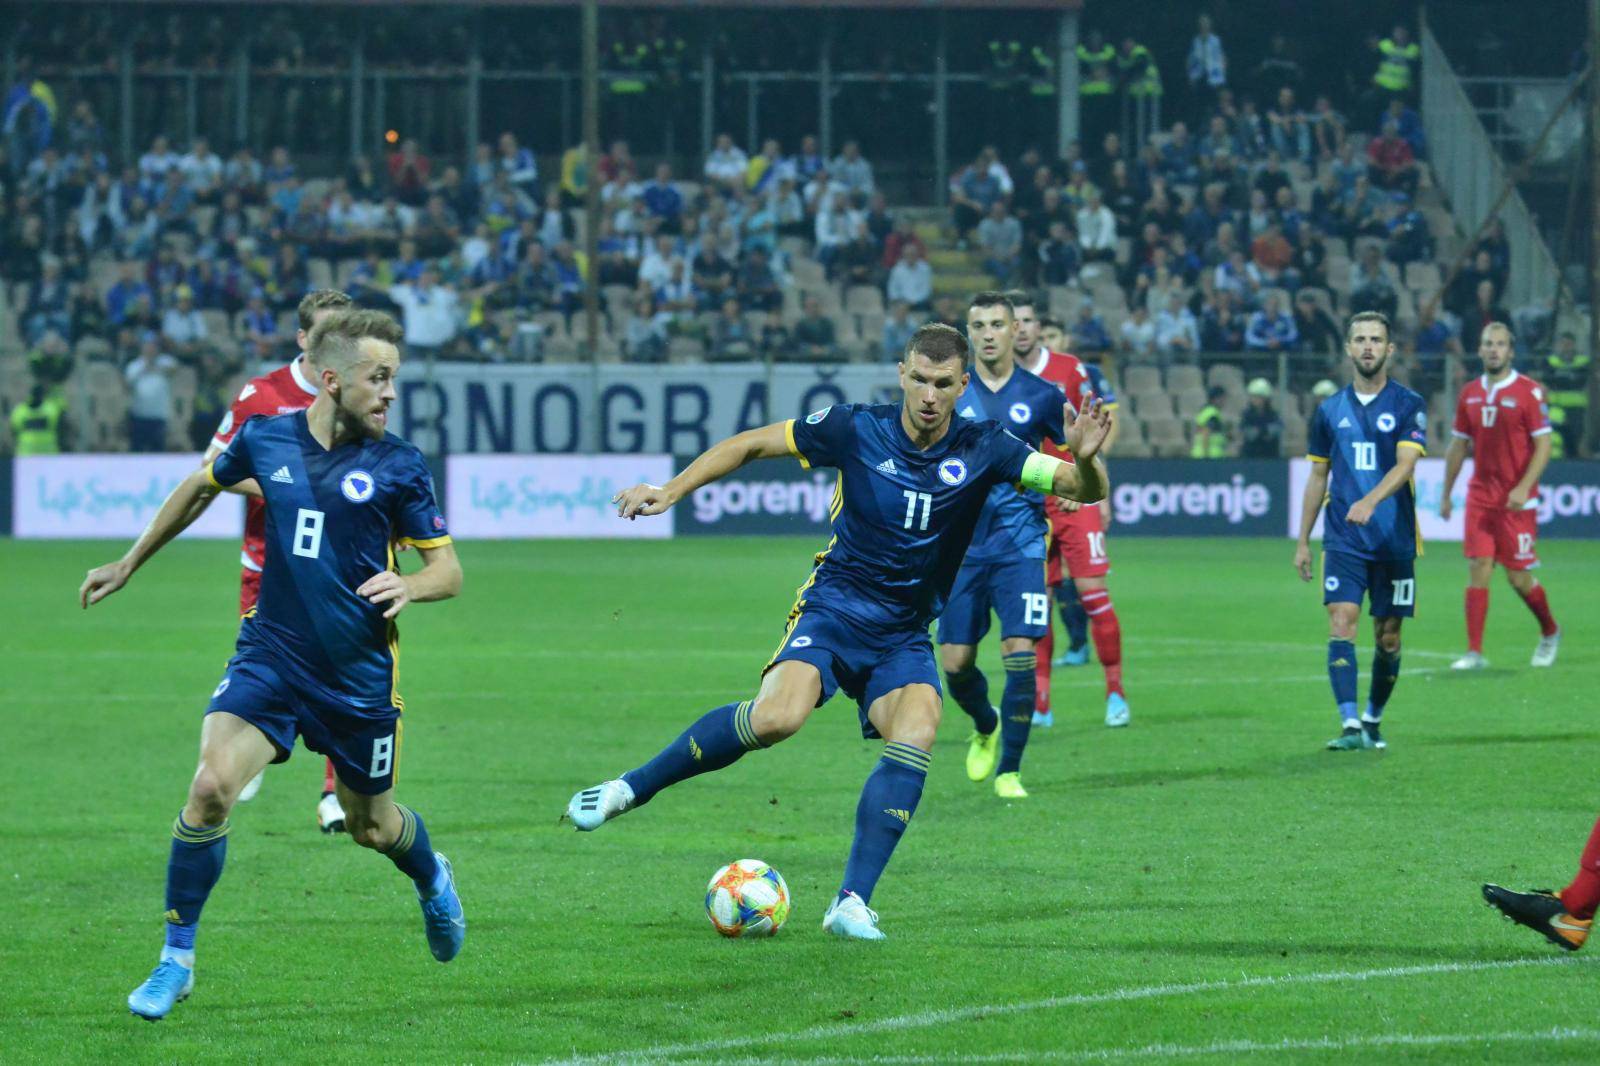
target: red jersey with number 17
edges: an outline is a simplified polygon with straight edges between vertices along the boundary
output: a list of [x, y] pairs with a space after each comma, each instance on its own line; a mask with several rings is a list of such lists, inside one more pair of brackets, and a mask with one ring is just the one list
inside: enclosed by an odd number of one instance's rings
[[[1083, 363], [1073, 354], [1054, 351], [1040, 347], [1044, 360], [1031, 365], [1018, 364], [1040, 377], [1056, 385], [1063, 393], [1067, 409], [1065, 421], [1070, 425], [1085, 401], [1093, 395], [1090, 379]], [[1065, 459], [1072, 458], [1068, 452], [1047, 438], [1042, 442], [1041, 450], [1046, 454]]]
[[[252, 416], [292, 413], [309, 407], [317, 394], [317, 387], [304, 375], [301, 360], [297, 360], [272, 372], [250, 379], [219, 424], [212, 443], [215, 448], [226, 448], [239, 428]], [[246, 517], [241, 565], [249, 570], [261, 572], [265, 560], [265, 503], [259, 498], [247, 497]]]
[[[1469, 382], [1461, 391], [1454, 418], [1453, 436], [1473, 442], [1474, 472], [1468, 487], [1468, 501], [1480, 507], [1506, 509], [1508, 493], [1522, 480], [1532, 457], [1536, 438], [1551, 432], [1546, 391], [1533, 379], [1513, 371], [1506, 379], [1492, 384], [1486, 375]], [[1538, 495], [1537, 484], [1529, 494], [1530, 506]]]

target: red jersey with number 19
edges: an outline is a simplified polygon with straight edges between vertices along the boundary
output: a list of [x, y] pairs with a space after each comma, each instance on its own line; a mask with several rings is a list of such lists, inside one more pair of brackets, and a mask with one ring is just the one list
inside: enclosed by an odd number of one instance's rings
[[[1508, 495], [1527, 471], [1537, 437], [1551, 432], [1546, 391], [1535, 380], [1514, 371], [1506, 378], [1494, 384], [1484, 375], [1468, 383], [1461, 391], [1454, 418], [1453, 436], [1473, 442], [1474, 471], [1468, 487], [1468, 503], [1484, 508], [1505, 509]], [[1537, 484], [1529, 494], [1530, 505], [1538, 498]]]

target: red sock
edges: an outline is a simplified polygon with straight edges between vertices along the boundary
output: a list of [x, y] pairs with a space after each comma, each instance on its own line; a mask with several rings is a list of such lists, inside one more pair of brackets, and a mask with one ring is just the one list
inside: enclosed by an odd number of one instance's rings
[[1558, 628], [1549, 608], [1545, 591], [1542, 585], [1536, 583], [1531, 590], [1525, 593], [1519, 592], [1524, 602], [1537, 619], [1543, 636], [1548, 637], [1556, 633]]
[[1483, 637], [1488, 607], [1489, 589], [1469, 587], [1466, 591], [1465, 606], [1469, 651], [1481, 653]]
[[1586, 920], [1591, 919], [1600, 903], [1600, 820], [1597, 820], [1583, 851], [1578, 872], [1571, 884], [1559, 893], [1564, 907], [1573, 917]]
[[325, 759], [325, 774], [323, 788], [324, 793], [335, 792], [335, 779], [336, 781], [334, 766], [330, 759]]
[[1041, 714], [1048, 713], [1050, 709], [1050, 684], [1052, 667], [1053, 639], [1053, 625], [1048, 628], [1046, 633], [1036, 644], [1036, 662], [1035, 667], [1036, 689], [1035, 710]]
[[1089, 619], [1092, 640], [1105, 674], [1107, 694], [1122, 694], [1121, 640], [1120, 625], [1107, 589], [1097, 589], [1081, 595], [1080, 599]]

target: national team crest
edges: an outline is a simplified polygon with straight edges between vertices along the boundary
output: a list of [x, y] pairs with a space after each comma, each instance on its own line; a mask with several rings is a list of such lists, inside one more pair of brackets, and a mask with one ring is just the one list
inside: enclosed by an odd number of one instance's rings
[[1028, 422], [1032, 414], [1030, 406], [1025, 403], [1019, 403], [1012, 404], [1009, 410], [1009, 416], [1015, 422], [1021, 424]]
[[371, 474], [363, 470], [356, 470], [348, 473], [341, 479], [340, 488], [346, 498], [355, 503], [364, 503], [373, 496], [375, 489], [375, 483]]
[[230, 685], [231, 681], [230, 677], [225, 676], [215, 689], [212, 695], [213, 700], [226, 692]]
[[1339, 587], [1340, 582], [1338, 576], [1328, 576], [1325, 580], [1324, 585], [1326, 590], [1331, 592], [1336, 591]]
[[790, 648], [802, 648], [810, 646], [814, 640], [809, 636], [802, 635], [794, 638], [790, 643]]
[[940, 463], [938, 467], [938, 475], [943, 482], [952, 486], [960, 485], [966, 478], [968, 471], [965, 463], [960, 458], [949, 458]]
[[808, 415], [805, 419], [806, 424], [814, 425], [823, 421], [831, 410], [832, 404]]
[[1377, 428], [1383, 432], [1389, 432], [1395, 429], [1396, 424], [1396, 420], [1393, 414], [1388, 412], [1384, 412], [1378, 416], [1375, 423]]

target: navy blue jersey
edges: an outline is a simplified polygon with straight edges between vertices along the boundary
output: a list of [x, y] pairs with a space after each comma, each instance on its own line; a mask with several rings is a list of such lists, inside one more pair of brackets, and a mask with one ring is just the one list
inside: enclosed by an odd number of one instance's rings
[[[1017, 366], [998, 391], [994, 391], [974, 372], [955, 410], [962, 419], [993, 420], [1036, 449], [1045, 437], [1060, 445], [1064, 440], [1064, 403], [1059, 387]], [[1041, 559], [1045, 558], [1047, 524], [1042, 496], [1010, 484], [1000, 484], [991, 489], [966, 557], [973, 562], [1001, 561], [1019, 557]]]
[[805, 466], [835, 466], [840, 471], [831, 508], [832, 535], [796, 602], [796, 614], [812, 602], [872, 627], [924, 629], [941, 613], [992, 486], [1017, 482], [1032, 449], [995, 421], [953, 418], [945, 436], [927, 450], [918, 450], [902, 428], [900, 405], [835, 405], [786, 424], [789, 447]]
[[304, 412], [250, 419], [208, 469], [212, 481], [223, 488], [254, 477], [266, 496], [265, 562], [257, 607], [241, 622], [240, 648], [261, 648], [298, 675], [298, 681], [357, 708], [387, 709], [398, 704], [394, 691], [397, 650], [397, 627], [381, 616], [389, 604], [373, 605], [354, 591], [374, 575], [393, 566], [391, 546], [396, 540], [428, 549], [450, 543], [424, 458], [416, 448], [392, 434], [324, 449], [311, 434]]
[[1118, 405], [1118, 400], [1109, 379], [1105, 375], [1101, 368], [1095, 363], [1084, 362], [1083, 366], [1091, 389], [1094, 396], [1099, 398], [1103, 407], [1114, 408]]
[[1400, 447], [1425, 450], [1426, 432], [1425, 401], [1415, 392], [1392, 381], [1364, 404], [1350, 385], [1321, 402], [1310, 421], [1308, 459], [1331, 464], [1325, 516], [1323, 550], [1343, 552], [1370, 560], [1405, 560], [1418, 555], [1418, 536], [1413, 485], [1408, 484], [1378, 506], [1366, 526], [1350, 526], [1344, 519], [1351, 506], [1374, 489], [1394, 467]]

